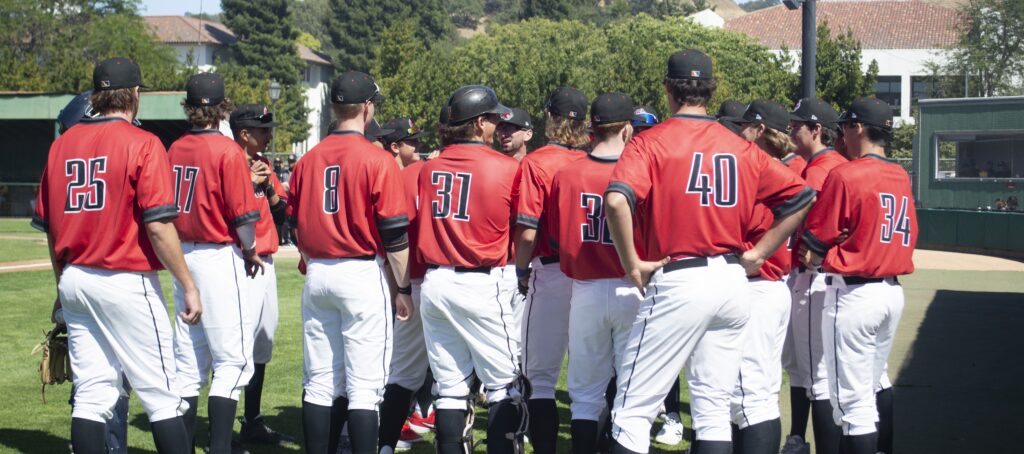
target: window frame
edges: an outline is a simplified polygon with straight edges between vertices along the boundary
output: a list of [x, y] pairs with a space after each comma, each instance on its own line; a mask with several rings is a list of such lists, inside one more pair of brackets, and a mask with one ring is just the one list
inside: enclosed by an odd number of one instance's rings
[[997, 130], [951, 130], [937, 131], [933, 132], [933, 139], [931, 158], [933, 166], [933, 171], [931, 177], [932, 182], [947, 183], [967, 183], [990, 182], [1024, 181], [1024, 177], [960, 177], [944, 178], [939, 176], [940, 144], [944, 137], [950, 137], [964, 135], [973, 135], [977, 136], [994, 135], [1018, 135], [1024, 142], [1024, 129], [1001, 129]]

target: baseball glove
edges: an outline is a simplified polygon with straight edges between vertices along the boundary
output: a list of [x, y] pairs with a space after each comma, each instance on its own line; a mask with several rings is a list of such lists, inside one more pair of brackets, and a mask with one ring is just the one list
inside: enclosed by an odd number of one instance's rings
[[42, 356], [39, 369], [42, 386], [41, 392], [43, 403], [46, 403], [45, 392], [45, 386], [59, 384], [71, 380], [71, 371], [70, 358], [68, 352], [68, 340], [65, 325], [58, 324], [46, 334], [45, 339], [32, 350], [32, 355], [42, 352]]

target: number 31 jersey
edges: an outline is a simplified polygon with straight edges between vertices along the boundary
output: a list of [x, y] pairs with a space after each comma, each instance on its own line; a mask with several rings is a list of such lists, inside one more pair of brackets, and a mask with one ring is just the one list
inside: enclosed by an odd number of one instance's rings
[[84, 119], [56, 140], [51, 147], [40, 185], [32, 225], [50, 234], [53, 239], [53, 250], [59, 264], [72, 264], [113, 270], [148, 271], [162, 268], [145, 231], [144, 223], [177, 218], [170, 170], [165, 149], [157, 137], [119, 118], [102, 117], [94, 119]]
[[[817, 202], [808, 215], [802, 239], [809, 249], [824, 257], [823, 266], [826, 272], [858, 277], [888, 277], [913, 273], [914, 269], [912, 257], [918, 234], [916, 211], [908, 175], [897, 162], [875, 155], [868, 155], [836, 167], [828, 174]], [[849, 230], [849, 238], [836, 246], [832, 247], [844, 229]]]
[[512, 188], [518, 164], [515, 159], [505, 156], [481, 143], [467, 142], [448, 146], [434, 159], [427, 162], [419, 174], [418, 251], [423, 262], [436, 265], [473, 267], [486, 266], [504, 266], [508, 260], [510, 224], [514, 210]]
[[803, 207], [813, 199], [814, 193], [801, 179], [780, 162], [771, 158], [754, 144], [735, 135], [710, 116], [677, 115], [633, 138], [626, 147], [611, 177], [608, 192], [621, 192], [634, 208], [634, 213], [646, 211], [646, 216], [635, 216], [647, 261], [665, 258], [703, 257], [742, 252], [746, 228], [750, 225], [755, 203], [761, 202], [778, 218], [787, 215]]

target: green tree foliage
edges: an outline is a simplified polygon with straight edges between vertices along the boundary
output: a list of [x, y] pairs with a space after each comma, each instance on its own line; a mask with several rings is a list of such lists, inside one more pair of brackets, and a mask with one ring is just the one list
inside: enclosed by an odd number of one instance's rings
[[536, 17], [557, 20], [570, 18], [575, 6], [574, 0], [522, 0], [521, 19], [527, 19]]
[[332, 13], [328, 21], [331, 46], [334, 50], [334, 62], [340, 70], [368, 70], [371, 66], [375, 48], [381, 43], [381, 34], [383, 30], [398, 21], [413, 19], [415, 34], [417, 38], [427, 43], [444, 40], [452, 35], [452, 27], [444, 2], [440, 0], [329, 0]]
[[299, 33], [295, 27], [287, 0], [222, 0], [222, 10], [226, 23], [239, 39], [231, 46], [232, 62], [218, 62], [217, 72], [225, 77], [227, 95], [238, 104], [259, 102], [271, 107], [268, 88], [273, 79], [282, 84], [282, 94], [276, 105], [275, 119], [281, 124], [275, 132], [275, 146], [278, 151], [288, 150], [290, 144], [304, 140], [307, 136], [309, 128], [308, 117], [310, 110], [306, 107], [304, 94], [305, 86], [302, 76], [305, 64], [299, 57], [296, 43]]
[[747, 12], [751, 12], [770, 7], [780, 4], [782, 0], [751, 0], [739, 4], [740, 8]]
[[[422, 125], [435, 125], [440, 107], [454, 89], [467, 84], [485, 84], [494, 88], [504, 104], [525, 108], [536, 120], [538, 131], [544, 130], [543, 106], [550, 92], [563, 85], [572, 85], [592, 98], [601, 92], [616, 90], [627, 92], [638, 102], [651, 105], [664, 115], [667, 110], [662, 84], [667, 56], [675, 51], [694, 46], [704, 50], [715, 60], [719, 91], [710, 108], [715, 109], [721, 100], [732, 97], [748, 100], [764, 97], [786, 102], [793, 76], [766, 50], [744, 35], [701, 27], [683, 18], [654, 19], [645, 14], [600, 27], [577, 21], [557, 21], [534, 19], [515, 24], [495, 26], [488, 35], [475, 37], [459, 45], [442, 43], [427, 50], [407, 33], [388, 32], [387, 39], [394, 50], [378, 55], [375, 75], [388, 99], [378, 113], [382, 119], [408, 115]], [[535, 142], [543, 142], [542, 134], [535, 134]], [[396, 55], [403, 55], [402, 59], [388, 59]]]
[[967, 75], [966, 96], [1024, 95], [1024, 0], [972, 0], [959, 10], [965, 19], [960, 23], [958, 42], [945, 54], [946, 62], [934, 64], [937, 85], [941, 96], [965, 96], [965, 75]]
[[295, 27], [302, 33], [309, 34], [319, 42], [321, 47], [316, 50], [332, 53], [331, 40], [328, 30], [328, 20], [333, 13], [328, 0], [290, 0], [291, 4], [290, 9], [293, 13]]
[[[850, 105], [857, 97], [874, 95], [874, 84], [877, 78], [878, 66], [876, 61], [869, 62], [867, 71], [862, 71], [861, 45], [848, 29], [846, 32], [833, 32], [827, 21], [823, 21], [817, 28], [816, 79], [816, 93], [818, 97], [827, 101], [840, 110]], [[800, 75], [802, 68], [800, 52], [791, 52], [783, 46], [778, 59], [784, 67], [795, 68], [790, 81], [789, 97], [794, 100], [801, 98]]]
[[91, 73], [96, 62], [115, 56], [128, 56], [140, 64], [145, 84], [152, 90], [172, 90], [182, 88], [187, 77], [186, 73], [178, 63], [172, 49], [155, 41], [151, 32], [136, 14], [136, 2], [132, 0], [99, 1], [95, 0], [42, 0], [34, 1], [0, 0], [0, 90], [64, 92], [80, 92], [91, 88]]

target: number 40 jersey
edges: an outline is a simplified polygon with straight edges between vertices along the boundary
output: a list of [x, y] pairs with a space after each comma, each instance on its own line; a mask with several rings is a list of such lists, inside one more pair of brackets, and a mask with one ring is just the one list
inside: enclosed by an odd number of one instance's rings
[[101, 117], [93, 119], [84, 119], [57, 139], [51, 147], [41, 180], [32, 225], [50, 234], [56, 259], [59, 264], [72, 264], [113, 270], [148, 271], [162, 268], [144, 229], [144, 223], [172, 219], [177, 216], [170, 170], [165, 149], [157, 137], [117, 117]]

